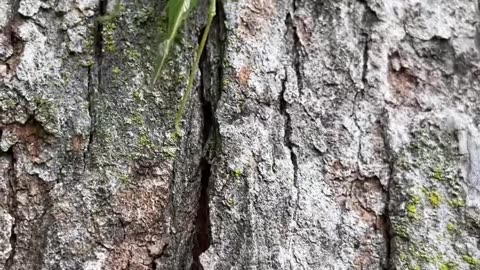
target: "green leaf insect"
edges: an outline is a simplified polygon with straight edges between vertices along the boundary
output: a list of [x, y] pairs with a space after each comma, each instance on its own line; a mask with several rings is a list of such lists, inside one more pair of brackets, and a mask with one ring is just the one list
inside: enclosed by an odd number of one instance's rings
[[159, 47], [160, 53], [160, 61], [155, 69], [155, 73], [153, 78], [152, 85], [156, 83], [171, 51], [175, 42], [175, 39], [184, 21], [197, 4], [197, 0], [169, 0], [167, 4], [167, 17], [168, 21], [167, 38], [161, 43]]
[[[156, 83], [167, 60], [169, 54], [174, 44], [175, 39], [184, 21], [188, 16], [191, 11], [196, 7], [197, 0], [171, 0], [167, 3], [168, 29], [167, 38], [160, 46], [160, 61], [157, 67], [156, 67], [152, 85]], [[175, 118], [175, 137], [179, 137], [181, 133], [181, 127], [180, 123], [184, 115], [186, 105], [192, 91], [199, 66], [201, 57], [203, 53], [209, 34], [210, 29], [212, 25], [213, 20], [216, 15], [216, 0], [210, 0], [208, 11], [207, 24], [203, 34], [199, 45], [197, 49], [196, 55], [193, 66], [190, 72], [187, 87], [180, 103], [180, 105]]]
[[208, 37], [209, 33], [213, 20], [216, 15], [216, 0], [210, 0], [210, 3], [208, 11], [207, 24], [202, 37], [201, 41], [197, 50], [195, 61], [190, 73], [187, 87], [181, 101], [180, 106], [177, 112], [175, 119], [175, 132], [176, 136], [180, 136], [181, 130], [180, 123], [183, 117], [186, 105], [189, 97], [190, 97], [194, 82], [196, 74], [197, 73], [201, 57], [203, 53]]

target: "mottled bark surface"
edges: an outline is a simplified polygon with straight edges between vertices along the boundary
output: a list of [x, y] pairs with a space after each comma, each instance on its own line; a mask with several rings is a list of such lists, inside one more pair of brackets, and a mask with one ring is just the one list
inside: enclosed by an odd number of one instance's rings
[[200, 1], [199, 9], [189, 20], [157, 85], [149, 86], [158, 42], [165, 30], [164, 1], [130, 0], [0, 0], [0, 269], [346, 269], [480, 269], [480, 48], [479, 3], [472, 0], [402, 1], [374, 0], [241, 0], [218, 3], [218, 11], [183, 124], [183, 136], [177, 141], [173, 136], [173, 120], [205, 21], [207, 1]]

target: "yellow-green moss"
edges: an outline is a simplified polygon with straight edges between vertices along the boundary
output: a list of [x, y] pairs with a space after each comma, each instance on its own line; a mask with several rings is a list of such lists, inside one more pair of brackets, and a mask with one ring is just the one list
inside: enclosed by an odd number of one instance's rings
[[420, 197], [417, 195], [413, 195], [411, 199], [408, 203], [406, 207], [408, 217], [416, 220], [419, 219], [418, 210], [417, 212], [417, 207], [420, 201]]
[[431, 255], [428, 253], [421, 251], [420, 251], [416, 254], [417, 259], [430, 263], [435, 263], [435, 257]]
[[43, 123], [55, 123], [57, 118], [57, 112], [55, 108], [57, 107], [55, 103], [50, 100], [46, 99], [39, 98], [35, 98], [34, 101], [35, 102], [37, 107], [36, 112], [39, 117], [45, 122]]
[[458, 266], [459, 265], [453, 262], [448, 262], [446, 263], [442, 263], [440, 266], [440, 270], [453, 270], [457, 269]]
[[134, 114], [131, 118], [131, 120], [135, 123], [140, 126], [144, 126], [144, 120], [143, 116], [139, 113], [138, 112]]
[[452, 207], [456, 208], [460, 208], [465, 206], [465, 203], [463, 199], [452, 199], [448, 201], [448, 204]]
[[404, 170], [408, 170], [409, 168], [409, 164], [407, 158], [404, 156], [400, 156], [402, 157], [399, 157], [397, 161], [397, 165]]
[[452, 223], [448, 223], [447, 226], [447, 231], [450, 233], [455, 233], [457, 228], [456, 229], [456, 225]]
[[226, 203], [228, 207], [232, 208], [235, 204], [235, 199], [234, 201], [233, 197], [229, 197], [228, 199], [227, 197]]
[[469, 255], [463, 255], [462, 258], [465, 262], [471, 265], [479, 265], [479, 263], [478, 259], [475, 258]]
[[121, 71], [119, 67], [114, 67], [112, 70], [113, 74], [118, 75], [119, 75]]
[[113, 22], [109, 22], [104, 25], [104, 27], [103, 34], [105, 38], [104, 37], [105, 51], [111, 53], [112, 53], [116, 51], [116, 43], [114, 38], [114, 34], [116, 30], [116, 26]]
[[433, 191], [428, 194], [428, 199], [430, 203], [434, 208], [438, 208], [440, 205], [442, 201], [442, 197], [438, 191]]
[[442, 175], [444, 175], [443, 170], [441, 167], [437, 167], [433, 169], [433, 175], [432, 175], [434, 179], [438, 181], [442, 181], [444, 180], [444, 176]]
[[124, 175], [120, 176], [120, 179], [123, 184], [129, 183], [128, 182], [129, 179], [128, 175]]
[[151, 142], [149, 138], [146, 134], [142, 134], [139, 139], [139, 143], [141, 146], [149, 149], [153, 149], [154, 147], [153, 143]]
[[395, 228], [395, 235], [405, 239], [409, 239], [409, 235], [408, 228], [404, 226], [397, 226], [399, 227]]
[[140, 53], [135, 49], [131, 49], [127, 50], [127, 55], [129, 60], [131, 61], [135, 61], [139, 59], [140, 55]]
[[94, 53], [94, 49], [95, 39], [92, 34], [92, 38], [89, 38], [85, 41], [84, 46], [87, 54], [92, 54]]
[[139, 102], [143, 101], [143, 94], [142, 90], [139, 89], [135, 91], [132, 94], [132, 95], [135, 100], [135, 101]]
[[175, 151], [174, 151], [170, 149], [163, 149], [162, 152], [166, 157], [170, 159], [171, 158], [175, 158], [176, 154]]
[[240, 178], [243, 174], [242, 170], [238, 169], [236, 169], [232, 171], [232, 173], [235, 178]]

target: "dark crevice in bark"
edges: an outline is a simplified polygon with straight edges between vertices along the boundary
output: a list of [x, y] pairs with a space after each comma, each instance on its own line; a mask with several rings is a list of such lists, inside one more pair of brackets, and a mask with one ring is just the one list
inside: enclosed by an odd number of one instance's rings
[[280, 94], [280, 113], [284, 116], [285, 122], [284, 127], [285, 125], [285, 130], [284, 143], [290, 151], [290, 158], [293, 166], [294, 172], [294, 184], [297, 188], [297, 182], [298, 166], [297, 157], [294, 151], [295, 144], [292, 141], [292, 136], [293, 130], [291, 117], [287, 110], [288, 108], [288, 104], [284, 97], [286, 89], [286, 79], [282, 83], [282, 90]]
[[[202, 270], [204, 269], [200, 261], [199, 257], [203, 252], [207, 250], [210, 244], [210, 234], [209, 229], [210, 225], [209, 216], [208, 193], [208, 185], [211, 174], [211, 165], [208, 160], [208, 153], [204, 153], [199, 165], [200, 179], [200, 188], [196, 216], [195, 215], [194, 225], [192, 255], [192, 259], [191, 270]], [[202, 127], [202, 147], [203, 151], [207, 151], [204, 148], [209, 138], [210, 132], [212, 125], [211, 121], [213, 116], [210, 102], [204, 97], [205, 86], [202, 77], [209, 73], [205, 68], [206, 56], [208, 48], [205, 48], [204, 53], [201, 57], [200, 68], [201, 77], [200, 84], [200, 98], [202, 113], [203, 124]], [[206, 29], [204, 28], [199, 32], [202, 33]], [[199, 40], [202, 38], [200, 33]]]
[[295, 71], [297, 82], [298, 87], [300, 94], [303, 87], [303, 83], [301, 71], [301, 61], [300, 57], [302, 50], [302, 45], [300, 41], [300, 38], [297, 33], [297, 29], [294, 20], [295, 16], [295, 12], [297, 8], [297, 1], [295, 0], [292, 3], [292, 13], [287, 13], [286, 23], [287, 27], [292, 33], [292, 37], [290, 37], [293, 41], [293, 66]]
[[200, 194], [198, 202], [197, 214], [195, 220], [194, 244], [192, 250], [193, 262], [191, 268], [193, 270], [202, 270], [204, 269], [199, 260], [199, 256], [209, 248], [210, 244], [210, 239], [209, 196], [208, 197], [209, 180], [211, 176], [211, 165], [207, 158], [203, 158], [200, 163], [200, 173], [201, 179], [200, 190]]
[[90, 129], [88, 137], [87, 148], [83, 155], [84, 168], [82, 169], [85, 171], [87, 163], [87, 156], [89, 152], [90, 154], [90, 147], [93, 140], [93, 133], [94, 125], [95, 119], [94, 121], [93, 102], [93, 95], [94, 91], [93, 80], [93, 72], [92, 67], [88, 67], [88, 84], [87, 93], [88, 111], [90, 118]]
[[91, 66], [88, 69], [88, 84], [87, 93], [88, 111], [90, 118], [90, 128], [87, 145], [87, 149], [84, 154], [84, 171], [86, 167], [88, 155], [91, 150], [91, 145], [94, 139], [95, 129], [96, 123], [94, 103], [95, 93], [95, 89], [101, 89], [102, 85], [102, 74], [103, 52], [103, 23], [98, 19], [107, 14], [107, 10], [108, 0], [99, 0], [99, 9], [98, 13], [96, 17], [94, 37], [94, 50], [95, 68]]
[[[280, 111], [284, 118], [284, 124], [285, 130], [284, 143], [289, 150], [290, 154], [290, 158], [293, 168], [293, 184], [298, 193], [299, 188], [298, 179], [298, 159], [294, 149], [295, 145], [292, 141], [292, 128], [291, 117], [287, 110], [288, 105], [286, 101], [283, 96], [285, 92], [285, 82], [283, 82], [282, 85], [283, 88], [281, 93], [280, 106]], [[295, 201], [295, 207], [293, 217], [295, 220], [298, 207], [299, 201], [298, 202], [299, 196], [297, 193], [297, 197]]]
[[[293, 185], [297, 192], [295, 199], [292, 219], [295, 220], [299, 206], [299, 192], [298, 173], [299, 169], [298, 164], [298, 158], [295, 152], [295, 145], [292, 139], [293, 129], [291, 116], [288, 111], [289, 104], [285, 98], [285, 94], [287, 90], [287, 86], [286, 83], [288, 79], [288, 74], [286, 71], [286, 77], [282, 82], [282, 90], [280, 94], [280, 112], [284, 119], [284, 144], [289, 150], [291, 163], [293, 167]], [[285, 21], [287, 29], [291, 34], [289, 38], [287, 35], [287, 39], [290, 39], [292, 43], [292, 64], [295, 71], [297, 86], [301, 95], [303, 86], [301, 71], [300, 53], [302, 48], [300, 42], [300, 41], [294, 21], [296, 6], [296, 1], [293, 0], [292, 13], [288, 13]]]
[[[387, 119], [383, 118], [381, 123], [382, 127], [382, 134], [387, 161], [389, 166], [389, 170], [388, 181], [384, 187], [384, 190], [386, 198], [385, 207], [383, 213], [382, 220], [383, 218], [384, 229], [383, 233], [386, 251], [386, 255], [385, 262], [382, 269], [393, 269], [392, 267], [393, 233], [393, 229], [392, 224], [390, 218], [390, 199], [391, 185], [393, 181], [394, 171], [394, 161], [393, 150], [390, 148], [386, 125]], [[386, 110], [383, 115], [387, 115]]]
[[[384, 208], [383, 214], [380, 218], [382, 219], [382, 224], [384, 224], [383, 231], [383, 235], [385, 243], [386, 254], [385, 263], [383, 266], [384, 269], [392, 269], [391, 267], [392, 245], [392, 237], [393, 239], [392, 225], [390, 219], [389, 207], [390, 201], [390, 189], [391, 175], [387, 185], [386, 190], [387, 190], [386, 195], [385, 210]], [[390, 174], [393, 174], [392, 173], [393, 166], [391, 166], [390, 170]]]
[[477, 3], [477, 21], [476, 25], [475, 40], [475, 46], [477, 50], [478, 54], [480, 54], [480, 0], [478, 0]]
[[[203, 156], [200, 161], [199, 167], [200, 177], [200, 187], [197, 211], [194, 223], [195, 228], [193, 236], [192, 259], [191, 270], [203, 270], [199, 256], [210, 247], [211, 241], [209, 198], [212, 174], [212, 162], [220, 140], [218, 124], [215, 115], [216, 108], [222, 92], [221, 86], [223, 74], [224, 36], [225, 27], [224, 22], [225, 18], [222, 3], [217, 0], [217, 13], [212, 23], [212, 27], [210, 31], [208, 43], [201, 58], [200, 67], [201, 78], [200, 83], [200, 98], [203, 122], [202, 128], [202, 142]], [[203, 30], [199, 33], [203, 34]]]
[[368, 0], [359, 0], [357, 1], [363, 5], [364, 5], [365, 9], [365, 14], [368, 15], [364, 17], [368, 20], [365, 22], [370, 23], [374, 21], [380, 21], [380, 20], [377, 14], [370, 6], [367, 1]]
[[99, 0], [99, 14], [97, 18], [96, 27], [95, 38], [95, 56], [97, 63], [97, 68], [98, 74], [97, 74], [99, 82], [101, 81], [101, 68], [103, 57], [103, 23], [98, 18], [107, 15], [107, 10], [108, 0]]
[[201, 75], [202, 79], [200, 85], [200, 98], [203, 122], [202, 127], [202, 148], [204, 152], [204, 155], [200, 161], [199, 167], [200, 177], [200, 189], [196, 215], [194, 223], [195, 229], [193, 236], [192, 261], [191, 270], [202, 270], [204, 269], [200, 261], [199, 256], [209, 248], [210, 244], [210, 218], [208, 188], [211, 175], [211, 165], [209, 159], [209, 149], [206, 149], [214, 124], [214, 117], [212, 104], [208, 99], [204, 82], [203, 76], [208, 76], [209, 73], [206, 54], [209, 52], [205, 49], [205, 53], [202, 57], [200, 67]]
[[8, 176], [9, 177], [8, 182], [8, 186], [9, 190], [8, 195], [8, 212], [14, 219], [11, 229], [10, 241], [11, 251], [6, 261], [4, 266], [5, 270], [9, 270], [13, 266], [16, 249], [17, 238], [16, 229], [16, 224], [18, 220], [17, 213], [17, 205], [18, 205], [16, 193], [15, 172], [14, 173], [15, 167], [15, 156], [12, 149], [11, 147], [8, 152], [4, 153], [10, 160], [10, 166]]
[[363, 60], [362, 69], [362, 81], [363, 85], [362, 94], [368, 86], [368, 82], [367, 78], [368, 68], [369, 54], [368, 56], [369, 48], [369, 35], [365, 33], [360, 36], [362, 36], [364, 40], [362, 60]]

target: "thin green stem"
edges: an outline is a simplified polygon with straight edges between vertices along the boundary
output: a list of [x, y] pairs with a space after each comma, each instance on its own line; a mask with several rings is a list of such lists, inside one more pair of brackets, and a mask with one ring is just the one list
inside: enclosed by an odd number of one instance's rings
[[216, 0], [210, 0], [210, 4], [208, 12], [207, 24], [200, 43], [198, 48], [194, 64], [190, 73], [187, 87], [184, 96], [183, 96], [178, 110], [175, 119], [175, 132], [178, 137], [181, 133], [181, 128], [180, 123], [183, 117], [188, 99], [190, 97], [193, 86], [200, 62], [201, 57], [203, 53], [204, 49], [214, 17], [216, 16]]

